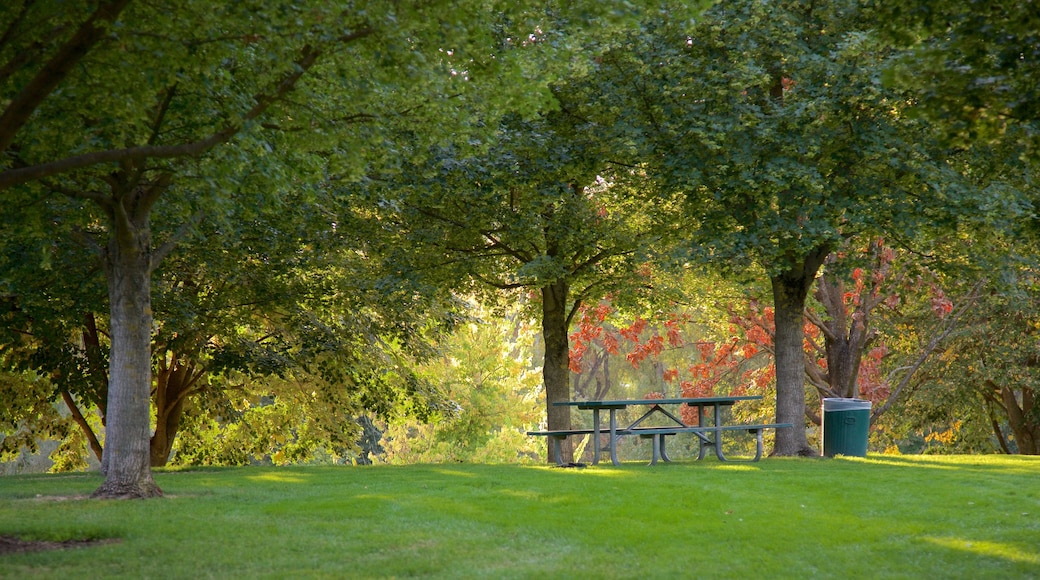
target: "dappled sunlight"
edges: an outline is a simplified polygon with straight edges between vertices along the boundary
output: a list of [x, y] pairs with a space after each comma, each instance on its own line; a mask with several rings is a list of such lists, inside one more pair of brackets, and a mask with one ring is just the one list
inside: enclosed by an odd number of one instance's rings
[[637, 476], [635, 469], [644, 470], [648, 468], [642, 461], [637, 464], [628, 464], [632, 469], [626, 469], [624, 464], [620, 467], [613, 467], [608, 462], [606, 466], [591, 466], [581, 469], [565, 468], [554, 468], [552, 472], [563, 473], [581, 474], [587, 476], [617, 479], [631, 478]]
[[527, 490], [504, 489], [499, 492], [502, 495], [522, 500], [533, 501], [543, 501], [545, 498], [544, 493], [539, 491]]
[[304, 477], [297, 473], [267, 472], [262, 474], [248, 475], [245, 478], [251, 481], [262, 482], [293, 483], [306, 483], [308, 478]]
[[[312, 468], [253, 467], [167, 476], [168, 490], [182, 500], [115, 504], [46, 500], [0, 501], [0, 521], [22, 521], [6, 533], [61, 534], [70, 529], [94, 532], [97, 537], [128, 537], [150, 567], [127, 568], [123, 555], [114, 555], [102, 576], [148, 575], [159, 577], [186, 551], [203, 554], [191, 565], [217, 573], [240, 570], [243, 562], [262, 561], [245, 575], [305, 576], [379, 577], [392, 562], [405, 561], [395, 575], [437, 577], [573, 577], [578, 572], [587, 577], [679, 576], [693, 569], [707, 569], [720, 578], [843, 576], [912, 577], [945, 578], [967, 575], [1028, 579], [1040, 566], [1040, 545], [1034, 545], [1040, 498], [1031, 478], [999, 471], [999, 466], [1028, 467], [1038, 462], [994, 457], [980, 458], [994, 469], [971, 469], [972, 460], [939, 459], [941, 466], [968, 465], [962, 477], [957, 471], [937, 471], [912, 459], [855, 459], [769, 458], [756, 463], [678, 461], [650, 466], [639, 460], [563, 469], [548, 465], [492, 465], [470, 464]], [[86, 493], [94, 481], [0, 479], [0, 498], [28, 498], [37, 493], [71, 495]], [[93, 570], [85, 563], [62, 577], [90, 577]], [[553, 565], [520, 570], [515, 563], [530, 560]], [[762, 530], [772, 530], [771, 544], [764, 550]], [[357, 562], [370, 562], [372, 572], [360, 573]], [[215, 543], [227, 544], [227, 551], [207, 551]], [[624, 546], [653, 546], [652, 550], [627, 550]], [[696, 534], [698, 550], [690, 550], [691, 534]]]
[[582, 499], [581, 493], [561, 493], [549, 494], [543, 489], [501, 489], [497, 491], [497, 495], [507, 498], [508, 501], [519, 502], [526, 502], [523, 504], [531, 508], [561, 506], [565, 509], [569, 506], [573, 506], [577, 500], [579, 503]]
[[755, 472], [762, 471], [760, 467], [755, 465], [736, 463], [720, 463], [720, 464], [712, 466], [711, 469], [722, 471], [736, 471]]
[[923, 540], [931, 544], [945, 548], [969, 553], [981, 556], [1005, 559], [1011, 562], [1040, 565], [1040, 553], [1029, 551], [1020, 546], [1012, 544], [982, 540], [968, 540], [960, 538], [924, 537]]
[[1030, 475], [1040, 474], [1040, 457], [1028, 456], [984, 455], [886, 455], [872, 454], [865, 458], [844, 457], [839, 460], [900, 467], [913, 467], [929, 469], [958, 471], [969, 470], [989, 471], [1009, 474]]
[[451, 469], [441, 468], [436, 468], [431, 471], [439, 474], [449, 476], [461, 477], [470, 478], [475, 478], [479, 476], [474, 473], [463, 471]]
[[836, 457], [832, 460], [903, 467], [918, 467], [943, 470], [956, 470], [964, 467], [951, 462], [923, 460], [921, 456], [910, 456], [870, 455], [867, 457]]
[[[561, 474], [567, 474], [608, 477], [613, 478], [633, 477], [635, 471], [625, 468], [625, 465], [618, 467], [609, 466], [609, 461], [607, 466], [588, 466], [584, 468], [561, 468], [554, 465], [523, 466], [523, 469], [543, 471], [548, 473]], [[646, 469], [645, 463], [641, 462], [638, 465], [638, 469]], [[637, 464], [629, 463], [628, 466], [635, 467]]]

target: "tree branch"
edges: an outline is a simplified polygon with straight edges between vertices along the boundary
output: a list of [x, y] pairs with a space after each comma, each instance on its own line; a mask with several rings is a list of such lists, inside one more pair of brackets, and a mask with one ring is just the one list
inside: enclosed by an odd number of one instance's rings
[[[15, 53], [9, 61], [0, 66], [0, 83], [6, 82], [15, 72], [21, 69], [24, 64], [41, 53], [44, 47], [43, 42], [37, 41], [19, 49], [15, 49]], [[18, 14], [12, 18], [8, 26], [0, 37], [0, 50], [3, 50], [15, 35], [18, 28], [23, 22], [29, 8], [33, 4], [33, 0], [26, 0], [22, 4]], [[41, 37], [51, 39], [58, 38], [63, 32], [66, 26], [58, 26], [40, 35]]]
[[[247, 123], [257, 118], [275, 102], [293, 89], [298, 81], [314, 64], [322, 53], [320, 49], [307, 44], [291, 68], [273, 88], [270, 93], [260, 93], [254, 96], [255, 104], [239, 118], [238, 122], [228, 125], [206, 137], [195, 141], [171, 145], [148, 145], [87, 153], [37, 165], [9, 170], [0, 173], [0, 190], [24, 182], [99, 164], [154, 159], [166, 159], [199, 156], [216, 146], [226, 142], [242, 130]], [[374, 30], [370, 28], [365, 28], [339, 38], [340, 42], [348, 42], [371, 34]], [[0, 140], [0, 151], [7, 145]], [[0, 138], [4, 127], [0, 124]]]
[[6, 151], [13, 141], [16, 134], [40, 105], [66, 77], [72, 69], [104, 36], [110, 25], [128, 4], [131, 0], [115, 0], [99, 3], [96, 10], [80, 27], [76, 32], [40, 70], [7, 106], [0, 118], [0, 152]]
[[168, 403], [168, 408], [172, 409], [185, 400], [189, 396], [202, 392], [206, 387], [193, 388], [194, 386], [206, 373], [206, 369], [199, 369], [190, 375], [189, 379], [184, 384], [182, 389], [177, 394], [173, 401]]
[[[925, 348], [911, 366], [900, 368], [908, 370], [897, 387], [886, 400], [882, 406], [872, 413], [871, 424], [892, 406], [918, 369], [925, 363], [941, 342], [947, 338], [953, 331], [959, 318], [974, 304], [978, 297], [980, 290], [987, 281], [981, 278], [973, 287], [965, 298], [964, 302], [950, 318], [948, 323], [941, 333], [934, 335]], [[895, 369], [893, 374], [899, 370]]]
[[173, 174], [166, 172], [161, 172], [156, 180], [146, 187], [139, 185], [143, 174], [143, 168], [137, 168], [136, 170], [128, 169], [127, 173], [130, 177], [129, 181], [140, 194], [133, 199], [132, 218], [135, 223], [141, 223], [149, 219], [152, 209], [173, 181]]
[[530, 284], [521, 282], [511, 283], [502, 282], [495, 280], [488, 279], [482, 275], [475, 273], [470, 273], [471, 276], [477, 280], [494, 288], [502, 290], [510, 290], [530, 287]]
[[[529, 255], [503, 242], [502, 240], [495, 236], [495, 232], [491, 230], [480, 230], [478, 233], [488, 241], [489, 245], [476, 249], [466, 251], [474, 251], [499, 249], [522, 263], [527, 263], [532, 261]], [[437, 220], [446, 223], [459, 229], [468, 229], [468, 225], [464, 222], [460, 220], [456, 220], [426, 208], [414, 207], [420, 214]]]
[[634, 254], [636, 249], [620, 251], [615, 251], [609, 248], [600, 248], [598, 253], [590, 257], [583, 262], [578, 264], [570, 271], [571, 275], [576, 275], [587, 269], [591, 268], [610, 257], [617, 257]]
[[74, 420], [81, 429], [87, 438], [90, 447], [98, 461], [102, 460], [103, 449], [94, 432], [68, 391], [62, 389], [61, 395]]
[[173, 234], [158, 248], [153, 252], [151, 260], [151, 268], [154, 270], [161, 262], [188, 234], [195, 227], [203, 220], [204, 214], [200, 209], [190, 218], [179, 227], [177, 231]]
[[150, 145], [155, 145], [158, 139], [163, 121], [171, 103], [176, 93], [176, 83], [166, 89], [163, 93], [162, 98], [156, 107], [156, 111], [151, 128], [151, 134], [147, 142]]
[[16, 29], [22, 22], [29, 8], [33, 2], [33, 0], [27, 0], [22, 3], [17, 15], [14, 16], [2, 35], [0, 35], [0, 50], [4, 47], [14, 34]]
[[48, 180], [41, 182], [44, 186], [52, 191], [73, 199], [81, 199], [91, 201], [103, 208], [107, 208], [112, 202], [111, 198], [100, 192], [94, 191], [82, 191], [70, 189], [61, 185]]

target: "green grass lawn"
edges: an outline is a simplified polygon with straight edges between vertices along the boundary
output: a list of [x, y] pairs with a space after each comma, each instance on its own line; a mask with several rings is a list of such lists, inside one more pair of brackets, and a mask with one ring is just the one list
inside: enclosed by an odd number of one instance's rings
[[573, 469], [513, 466], [455, 465], [209, 469], [155, 474], [168, 497], [149, 501], [100, 501], [84, 499], [102, 480], [95, 474], [14, 476], [0, 478], [0, 534], [28, 539], [121, 538], [120, 542], [91, 547], [0, 556], [0, 578], [232, 578], [279, 577], [673, 578], [698, 575], [713, 578], [896, 577], [901, 578], [1040, 578], [1040, 458], [993, 456], [872, 456], [866, 459], [767, 459], [757, 463], [682, 462], [651, 467], [641, 463]]

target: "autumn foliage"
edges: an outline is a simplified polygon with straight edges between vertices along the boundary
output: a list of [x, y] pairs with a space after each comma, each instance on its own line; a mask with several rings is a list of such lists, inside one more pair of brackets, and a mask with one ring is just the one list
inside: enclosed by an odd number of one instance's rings
[[[589, 356], [621, 356], [636, 369], [651, 363], [659, 368], [659, 378], [664, 385], [679, 385], [676, 391], [685, 397], [702, 397], [716, 394], [739, 395], [765, 392], [776, 380], [772, 359], [775, 332], [774, 309], [751, 297], [746, 302], [728, 307], [728, 333], [714, 340], [690, 336], [691, 318], [687, 313], [673, 312], [655, 321], [638, 316], [620, 325], [609, 322], [616, 313], [609, 300], [581, 309], [576, 329], [571, 336], [570, 368], [573, 373], [587, 372]], [[833, 254], [816, 286], [815, 301], [807, 308], [804, 323], [806, 380], [817, 390], [819, 397], [856, 397], [872, 401], [877, 407], [894, 395], [885, 372], [885, 360], [891, 351], [871, 319], [881, 310], [895, 311], [909, 294], [922, 295], [938, 320], [950, 315], [954, 305], [937, 283], [927, 281], [920, 275], [909, 277], [905, 270], [896, 275], [892, 266], [896, 254], [878, 239], [861, 250]], [[685, 349], [686, 364], [664, 364], [664, 352]], [[684, 409], [684, 420], [692, 425], [697, 422], [694, 409]], [[840, 268], [843, 260], [859, 265], [846, 271]]]
[[[678, 385], [677, 391], [684, 397], [706, 397], [715, 394], [717, 385], [726, 377], [733, 374], [740, 365], [759, 351], [754, 345], [743, 343], [737, 336], [724, 343], [691, 339], [685, 330], [691, 322], [689, 314], [672, 313], [661, 321], [651, 321], [637, 315], [625, 325], [612, 325], [607, 320], [614, 311], [609, 301], [603, 301], [593, 308], [583, 308], [580, 313], [576, 330], [571, 336], [570, 368], [575, 374], [588, 370], [591, 350], [597, 356], [623, 356], [630, 366], [637, 369], [650, 363], [660, 366], [660, 379], [667, 385]], [[662, 364], [662, 353], [690, 347], [698, 354], [690, 364], [682, 366], [669, 366]], [[772, 374], [747, 370], [742, 375], [756, 384], [766, 384], [771, 380]], [[683, 419], [688, 424], [697, 424], [696, 409], [683, 408]], [[664, 393], [652, 390], [641, 396], [648, 398], [664, 398]], [[737, 395], [746, 393], [746, 386], [740, 385], [726, 391]]]

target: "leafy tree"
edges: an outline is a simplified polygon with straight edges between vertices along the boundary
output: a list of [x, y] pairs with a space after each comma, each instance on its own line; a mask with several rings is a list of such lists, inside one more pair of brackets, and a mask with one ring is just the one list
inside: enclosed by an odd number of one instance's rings
[[[864, 250], [854, 251], [850, 248], [829, 257], [823, 273], [817, 280], [814, 306], [806, 309], [807, 318], [814, 328], [807, 336], [806, 374], [821, 397], [867, 398], [876, 404], [871, 417], [872, 423], [894, 404], [917, 372], [957, 329], [965, 313], [974, 305], [981, 282], [953, 301], [947, 296], [940, 284], [938, 276], [905, 251], [897, 258], [896, 251], [877, 239]], [[915, 335], [925, 338], [918, 345], [897, 339], [895, 326], [915, 326]], [[898, 354], [891, 350], [897, 343], [905, 351]], [[883, 364], [883, 359], [899, 359], [899, 363]], [[886, 366], [893, 370], [885, 375]], [[930, 319], [921, 312], [933, 314]]]
[[[72, 420], [61, 415], [52, 401], [53, 390], [48, 381], [30, 373], [5, 372], [0, 372], [0, 395], [5, 403], [0, 409], [0, 431], [5, 435], [0, 442], [0, 462], [12, 461], [22, 452], [37, 453], [40, 449], [39, 440], [60, 440], [67, 443], [78, 430]], [[68, 456], [60, 452], [60, 447], [50, 456], [59, 460], [55, 463], [59, 469], [68, 466], [68, 462], [59, 458]], [[80, 448], [75, 456], [83, 454]], [[81, 462], [76, 462], [74, 467], [79, 467]]]
[[[708, 397], [718, 395], [772, 394], [766, 388], [773, 375], [763, 356], [772, 345], [753, 342], [744, 337], [732, 335], [732, 325], [717, 323], [727, 318], [723, 302], [709, 307], [704, 301], [705, 296], [714, 294], [719, 299], [732, 300], [734, 296], [726, 296], [735, 286], [705, 272], [702, 279], [694, 276], [684, 276], [684, 283], [706, 288], [695, 306], [673, 303], [671, 311], [660, 309], [640, 314], [625, 314], [617, 310], [607, 301], [603, 301], [594, 308], [583, 307], [571, 339], [571, 368], [576, 396], [592, 399], [617, 398]], [[760, 422], [774, 411], [764, 401], [743, 403], [731, 411], [737, 421]], [[684, 407], [679, 409], [682, 421], [689, 425], [703, 424], [695, 408]], [[626, 417], [619, 415], [621, 421], [635, 421], [642, 410]]]
[[383, 434], [382, 446], [386, 451], [379, 458], [391, 463], [471, 461], [476, 462], [530, 462], [543, 458], [535, 443], [524, 433], [539, 424], [544, 406], [544, 391], [537, 368], [533, 366], [531, 348], [538, 329], [515, 308], [506, 316], [500, 317], [488, 310], [478, 308], [470, 321], [463, 324], [441, 344], [439, 355], [423, 365], [421, 373], [449, 402], [438, 407], [427, 423], [409, 417], [391, 421]]
[[[1040, 58], [1040, 15], [1031, 3], [957, 0], [949, 2], [878, 2], [887, 17], [884, 31], [911, 50], [888, 70], [888, 80], [892, 85], [910, 87], [921, 104], [920, 111], [952, 145], [992, 159], [984, 171], [1019, 185], [1035, 207], [1036, 150], [1040, 126], [1040, 99], [1037, 68]], [[948, 350], [941, 368], [921, 390], [929, 395], [913, 415], [919, 422], [916, 427], [943, 425], [935, 410], [940, 403], [956, 406], [959, 417], [974, 417], [977, 424], [986, 424], [1002, 450], [1035, 453], [1035, 411], [1031, 411], [1030, 350], [1036, 347], [1028, 321], [1033, 317], [1032, 274], [1036, 264], [1035, 247], [1036, 222], [1033, 211], [1015, 212], [1006, 212], [1021, 219], [1019, 229], [1007, 239], [1031, 240], [1025, 244], [988, 239], [988, 245], [1011, 259], [993, 268], [1001, 274], [993, 277], [969, 320], [969, 329], [954, 347], [974, 354], [973, 359]], [[956, 429], [938, 432], [950, 433], [958, 449], [988, 448], [968, 421]], [[979, 408], [985, 408], [985, 416], [974, 415]], [[1014, 335], [1013, 345], [1003, 339]]]
[[[106, 274], [112, 343], [106, 419], [105, 483], [95, 492], [98, 497], [146, 497], [161, 494], [150, 477], [148, 392], [150, 386], [151, 274], [195, 224], [228, 211], [227, 192], [252, 191], [259, 203], [268, 203], [297, 179], [354, 178], [369, 164], [392, 155], [381, 129], [402, 122], [434, 129], [412, 135], [416, 140], [460, 137], [470, 131], [458, 110], [466, 106], [527, 106], [544, 102], [545, 93], [520, 81], [532, 75], [519, 55], [545, 39], [537, 27], [542, 15], [508, 3], [438, 2], [410, 6], [382, 3], [185, 3], [174, 8], [115, 0], [96, 3], [18, 2], [5, 7], [0, 26], [0, 99], [0, 181], [5, 204], [37, 209], [42, 217], [31, 223], [54, 223], [53, 236], [77, 236], [96, 252]], [[516, 91], [486, 89], [515, 80]], [[298, 155], [288, 164], [284, 152], [315, 152], [321, 155]]]
[[[5, 235], [0, 236], [0, 299], [3, 305], [0, 315], [0, 367], [21, 379], [9, 384], [8, 396], [2, 398], [5, 413], [21, 414], [19, 410], [52, 404], [59, 399], [71, 415], [66, 417], [56, 412], [31, 412], [24, 423], [7, 425], [1, 431], [8, 434], [5, 445], [15, 443], [10, 434], [20, 430], [27, 439], [57, 434], [68, 443], [76, 430], [61, 426], [74, 423], [92, 452], [100, 461], [102, 444], [91, 416], [80, 407], [104, 407], [107, 393], [107, 366], [108, 360], [107, 317], [94, 314], [104, 310], [104, 288], [100, 270], [95, 262], [83, 259], [80, 247], [71, 239], [65, 238], [49, 244], [40, 228], [43, 224], [26, 219], [26, 214], [15, 207], [0, 217]], [[67, 444], [58, 448], [52, 456], [60, 466], [82, 466], [82, 447], [71, 453], [72, 447]]]
[[540, 318], [545, 351], [543, 369], [549, 429], [569, 429], [570, 410], [551, 403], [570, 399], [568, 331], [580, 304], [621, 288], [632, 288], [643, 283], [634, 274], [660, 232], [655, 223], [654, 208], [631, 197], [628, 182], [639, 177], [612, 170], [607, 161], [610, 148], [593, 134], [573, 125], [563, 114], [555, 113], [528, 120], [513, 116], [500, 125], [493, 149], [482, 155], [468, 155], [449, 147], [432, 152], [429, 164], [410, 167], [401, 177], [374, 182], [372, 203], [386, 208], [382, 221], [401, 234], [408, 250], [400, 255], [407, 272], [430, 272], [474, 292], [532, 290], [540, 300]]
[[1040, 116], [1040, 92], [1036, 72], [1040, 59], [1040, 16], [1031, 2], [956, 0], [944, 2], [897, 2], [881, 0], [877, 4], [883, 24], [880, 28], [894, 41], [910, 48], [910, 52], [891, 67], [887, 73], [891, 82], [912, 88], [922, 105], [921, 110], [955, 145], [967, 147], [1011, 139], [1036, 148]]
[[922, 401], [918, 407], [910, 410], [907, 418], [918, 432], [949, 433], [949, 448], [968, 452], [986, 452], [996, 448], [1006, 453], [1040, 454], [1040, 407], [1037, 403], [1038, 388], [1034, 370], [1038, 363], [1037, 316], [1037, 288], [1034, 269], [1023, 267], [1011, 284], [991, 284], [966, 316], [965, 327], [945, 349], [937, 362], [930, 370], [929, 380], [917, 387]]
[[[776, 324], [777, 421], [803, 425], [805, 415], [803, 311], [810, 289], [827, 256], [851, 237], [887, 234], [895, 239], [910, 240], [919, 230], [953, 225], [957, 215], [971, 211], [974, 201], [932, 146], [925, 126], [907, 116], [908, 96], [881, 84], [880, 72], [892, 52], [873, 32], [874, 14], [857, 3], [741, 2], [715, 5], [694, 27], [673, 24], [649, 26], [627, 46], [604, 57], [601, 69], [613, 88], [587, 108], [629, 107], [632, 114], [621, 127], [644, 153], [650, 174], [684, 194], [691, 233], [688, 241], [691, 255], [738, 273], [753, 263], [763, 267], [771, 282]], [[803, 427], [779, 432], [774, 455], [812, 454]]]
[[[186, 411], [194, 417], [188, 424], [201, 425], [199, 417], [222, 415], [226, 424], [237, 414], [224, 412], [241, 400], [259, 401], [264, 396], [293, 400], [300, 377], [305, 377], [328, 407], [311, 401], [312, 425], [323, 425], [322, 435], [348, 450], [358, 430], [351, 419], [342, 422], [341, 413], [360, 413], [362, 399], [368, 410], [388, 416], [394, 408], [411, 406], [420, 415], [433, 398], [409, 372], [412, 357], [424, 355], [425, 339], [446, 315], [419, 295], [391, 295], [378, 289], [378, 255], [359, 236], [351, 209], [313, 192], [307, 196], [287, 194], [279, 205], [256, 208], [236, 203], [233, 215], [222, 223], [205, 222], [156, 273], [152, 346], [154, 384], [151, 392], [155, 426], [150, 442], [151, 466], [166, 465]], [[27, 247], [12, 242], [5, 246], [10, 265], [6, 288], [12, 295], [13, 310], [3, 316], [8, 365], [46, 375], [58, 389], [47, 400], [60, 395], [100, 461], [102, 435], [88, 419], [92, 408], [99, 409], [104, 424], [108, 344], [107, 317], [89, 311], [103, 304], [102, 278], [96, 268], [76, 269], [82, 255], [74, 245], [48, 255], [58, 267], [47, 269], [18, 267], [17, 259]], [[50, 414], [30, 432], [54, 431], [69, 420]], [[212, 460], [196, 437], [192, 453], [178, 452], [181, 461], [190, 456]], [[4, 401], [12, 407], [24, 397], [8, 397]], [[283, 380], [261, 380], [268, 375], [281, 375]], [[332, 402], [343, 407], [334, 413]], [[68, 445], [57, 451], [66, 456]]]

